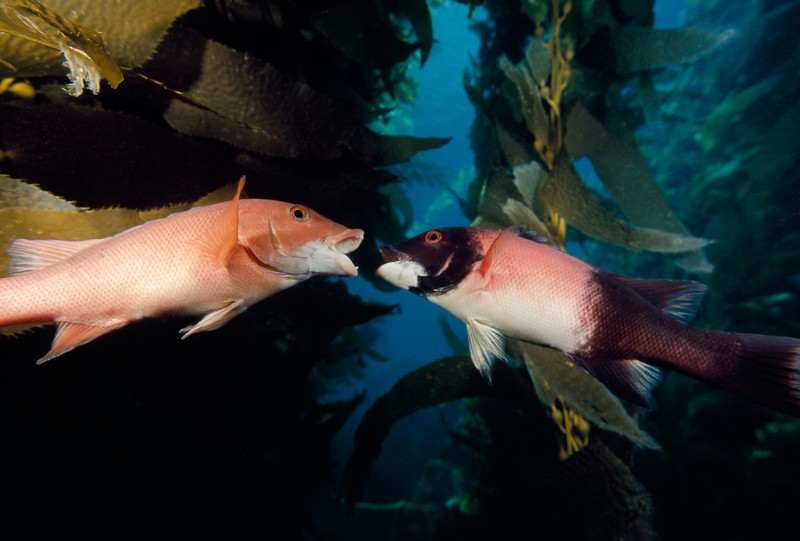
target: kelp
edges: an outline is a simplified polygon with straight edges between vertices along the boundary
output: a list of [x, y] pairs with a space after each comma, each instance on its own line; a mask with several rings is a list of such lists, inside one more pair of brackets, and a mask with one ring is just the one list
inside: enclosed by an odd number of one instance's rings
[[[689, 238], [691, 234], [670, 209], [646, 161], [621, 115], [610, 110], [605, 128], [578, 102], [569, 113], [567, 120], [566, 148], [571, 159], [576, 160], [587, 154], [597, 174], [625, 217], [638, 226], [670, 233]], [[704, 254], [699, 248], [681, 250], [679, 254], [670, 253], [670, 258], [676, 265], [690, 272], [709, 273], [714, 270]]]
[[544, 415], [536, 397], [529, 379], [508, 365], [502, 364], [495, 367], [492, 386], [487, 385], [475, 369], [469, 357], [448, 357], [431, 363], [404, 376], [366, 412], [355, 434], [353, 453], [345, 468], [339, 494], [352, 510], [361, 497], [366, 486], [373, 463], [380, 453], [382, 443], [395, 423], [419, 410], [469, 397], [492, 396], [505, 400], [534, 414]]
[[540, 401], [551, 409], [556, 403], [557, 397], [561, 397], [587, 419], [600, 428], [618, 433], [644, 448], [660, 450], [658, 442], [642, 430], [623, 404], [603, 384], [573, 363], [562, 352], [539, 346], [516, 341], [510, 342], [509, 350], [515, 357], [523, 361], [530, 375]]
[[[561, 133], [560, 114], [553, 116], [554, 104], [548, 101], [552, 118], [546, 119], [540, 89], [547, 63], [541, 60], [543, 44], [534, 38], [526, 51], [526, 59], [516, 67], [501, 59], [500, 67], [517, 90], [519, 105], [512, 105], [512, 109], [520, 108], [528, 130], [534, 137], [534, 148], [545, 163], [548, 173], [532, 161], [531, 153], [519, 139], [513, 126], [504, 126], [502, 109], [496, 113], [479, 106], [491, 118], [497, 117], [493, 122], [498, 143], [508, 164], [514, 168], [515, 184], [538, 221], [545, 223], [553, 234], [560, 226], [554, 218], [562, 219], [582, 232], [599, 240], [634, 250], [643, 250], [682, 255], [674, 257], [676, 262], [693, 271], [709, 271], [709, 265], [700, 250], [708, 241], [694, 238], [672, 214], [636, 145], [618, 121], [616, 145], [610, 145], [608, 131], [577, 102], [573, 103], [567, 117], [566, 150], [554, 156], [547, 153], [561, 148], [562, 138], [554, 133]], [[636, 225], [631, 225], [612, 216], [586, 187], [572, 165], [572, 161], [591, 151], [606, 168], [600, 174], [612, 195], [619, 195], [623, 211]], [[528, 212], [502, 198], [497, 198], [511, 216], [535, 223]], [[476, 92], [471, 92], [471, 100], [479, 100]], [[638, 224], [628, 213], [643, 220]], [[491, 191], [484, 188], [483, 197]], [[635, 184], [643, 189], [630, 188]]]
[[542, 182], [542, 175], [533, 173], [538, 165], [534, 163], [525, 168], [519, 167], [515, 168], [515, 182], [528, 187], [535, 195], [533, 211], [539, 216], [549, 217], [556, 214], [584, 233], [598, 240], [636, 251], [645, 250], [666, 253], [680, 253], [698, 249], [708, 244], [707, 240], [684, 235], [679, 235], [653, 229], [632, 226], [624, 221], [614, 218], [601, 204], [585, 185], [565, 153], [561, 153], [554, 164], [553, 170], [548, 173]]
[[68, 71], [62, 63], [66, 58], [73, 82], [71, 93], [78, 95], [86, 78], [93, 92], [97, 93], [100, 74], [107, 79], [112, 88], [116, 88], [123, 78], [118, 66], [130, 68], [140, 67], [150, 56], [170, 26], [178, 16], [201, 5], [200, 0], [148, 0], [133, 2], [118, 2], [111, 0], [81, 0], [74, 2], [63, 0], [44, 0], [40, 3], [32, 0], [4, 0], [0, 6], [0, 77], [10, 76], [24, 77], [65, 75]]
[[141, 209], [195, 199], [246, 174], [251, 181], [255, 179], [256, 166], [237, 163], [236, 152], [209, 143], [180, 136], [173, 131], [130, 114], [83, 106], [68, 102], [0, 104], [0, 146], [3, 150], [0, 165], [3, 171], [18, 178], [23, 178], [82, 206], [99, 207], [114, 201], [124, 202], [128, 206]]
[[[424, 66], [433, 42], [433, 30], [429, 12], [425, 0], [395, 0], [379, 6], [370, 2], [333, 2], [328, 6], [309, 9], [306, 12], [314, 29], [331, 41], [334, 46], [349, 58], [363, 65], [382, 70], [386, 70], [406, 58], [418, 48], [421, 52], [420, 62]], [[404, 17], [408, 19], [418, 38], [418, 42], [411, 43], [397, 35], [397, 24], [393, 20]]]
[[550, 539], [620, 539], [646, 541], [653, 539], [653, 525], [655, 512], [653, 498], [631, 471], [602, 441], [594, 439], [590, 444], [566, 460], [542, 483], [536, 487], [537, 492], [547, 495], [548, 501], [553, 502], [546, 510], [540, 511], [541, 517], [539, 522], [535, 517], [527, 517], [532, 524], [544, 523], [544, 527], [534, 529], [537, 534]]
[[[4, 0], [0, 7], [0, 32], [59, 51], [63, 56], [69, 71], [69, 76], [72, 81], [67, 91], [71, 94], [78, 97], [82, 92], [85, 83], [94, 94], [99, 93], [99, 79], [104, 77], [112, 88], [116, 88], [123, 78], [121, 71], [105, 49], [101, 35], [95, 31], [77, 24], [49, 9], [34, 0]], [[4, 60], [4, 64], [18, 73], [18, 68]]]
[[[545, 44], [537, 37], [532, 39], [526, 52], [527, 66], [521, 64], [515, 69], [505, 58], [500, 61], [500, 67], [517, 88], [528, 130], [534, 135], [534, 148], [548, 168], [552, 169], [554, 160], [561, 150], [563, 135], [561, 107], [562, 94], [567, 87], [571, 75], [570, 62], [574, 55], [574, 48], [562, 46], [561, 26], [572, 9], [572, 0], [567, 0], [559, 11], [559, 2], [554, 0], [552, 6], [552, 18], [550, 38]], [[542, 101], [548, 105], [548, 113], [545, 112]]]
[[[181, 133], [218, 139], [248, 150], [275, 157], [309, 160], [329, 160], [348, 156], [376, 165], [386, 165], [405, 161], [417, 152], [442, 146], [450, 139], [380, 136], [352, 119], [344, 106], [279, 70], [252, 57], [205, 38], [190, 29], [174, 29], [155, 57], [146, 67], [145, 74], [172, 89], [181, 92], [194, 102], [205, 107], [198, 107], [184, 100], [172, 99], [164, 115], [165, 120]], [[180, 58], [183, 70], [175, 71], [175, 58]], [[185, 76], [187, 68], [193, 76]]]

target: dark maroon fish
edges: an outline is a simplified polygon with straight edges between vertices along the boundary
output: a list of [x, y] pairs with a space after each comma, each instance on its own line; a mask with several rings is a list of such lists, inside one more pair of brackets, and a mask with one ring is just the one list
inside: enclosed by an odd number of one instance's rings
[[478, 228], [465, 227], [434, 230], [381, 250], [386, 263], [377, 270], [377, 275], [397, 286], [411, 291], [446, 309], [467, 324], [472, 361], [488, 381], [494, 359], [505, 359], [504, 340], [508, 337], [560, 350], [622, 399], [647, 408], [649, 393], [662, 377], [661, 369], [671, 369], [785, 414], [800, 417], [800, 339], [733, 333], [692, 327], [681, 322], [694, 316], [706, 286], [694, 281], [642, 280], [611, 273], [582, 261], [545, 244], [515, 226], [502, 232]]

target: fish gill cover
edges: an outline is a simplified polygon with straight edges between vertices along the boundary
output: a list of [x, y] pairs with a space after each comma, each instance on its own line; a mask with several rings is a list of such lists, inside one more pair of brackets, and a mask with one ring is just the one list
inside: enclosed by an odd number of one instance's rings
[[[371, 382], [365, 400], [373, 405], [359, 430], [341, 490], [354, 516], [343, 523], [348, 506], [336, 503], [342, 456], [332, 451], [332, 440], [365, 399], [359, 384], [342, 400], [327, 399], [330, 387], [368, 378], [378, 362], [402, 362], [403, 351], [385, 351], [365, 323], [393, 311], [394, 295], [367, 303], [338, 282], [317, 281], [293, 288], [250, 309], [228, 327], [181, 342], [177, 322], [146, 321], [38, 369], [29, 362], [32, 351], [43, 352], [51, 331], [39, 328], [0, 342], [3, 422], [0, 485], [10, 501], [6, 515], [31, 530], [136, 535], [153, 529], [210, 536], [337, 539], [364, 538], [552, 539], [757, 538], [787, 526], [797, 504], [799, 423], [673, 374], [655, 391], [656, 408], [647, 414], [623, 403], [560, 354], [525, 344], [513, 345], [511, 355], [525, 364], [504, 367], [496, 389], [487, 387], [463, 358], [425, 359], [376, 402]], [[453, 9], [447, 3], [401, 0], [71, 2], [2, 0], [0, 20], [0, 125], [0, 249], [16, 238], [96, 238], [184, 208], [231, 199], [224, 187], [246, 174], [248, 195], [302, 203], [347, 226], [365, 229], [366, 242], [352, 257], [368, 280], [380, 259], [375, 243], [401, 240], [414, 223], [408, 168], [382, 168], [443, 145], [453, 133], [388, 136], [375, 126], [415, 101], [411, 64], [430, 66], [438, 31], [429, 11]], [[711, 287], [698, 323], [713, 328], [796, 336], [800, 269], [797, 164], [798, 149], [797, 10], [795, 2], [689, 2], [680, 28], [654, 28], [653, 0], [473, 0], [450, 24], [476, 32], [482, 46], [461, 80], [440, 81], [443, 93], [465, 91], [478, 114], [471, 133], [476, 160], [463, 212], [484, 228], [524, 224], [595, 263], [636, 277], [700, 278]], [[419, 433], [391, 447], [391, 426], [413, 412], [465, 398], [455, 409], [440, 409], [450, 444], [433, 454]], [[403, 456], [431, 453], [422, 476], [403, 482]], [[375, 501], [374, 495], [393, 494], [390, 483], [409, 488], [400, 501]], [[439, 334], [431, 315], [424, 332]]]

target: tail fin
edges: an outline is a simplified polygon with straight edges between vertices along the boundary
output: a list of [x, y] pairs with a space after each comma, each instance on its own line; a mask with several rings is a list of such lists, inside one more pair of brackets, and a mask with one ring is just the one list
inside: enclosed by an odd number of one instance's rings
[[779, 412], [800, 418], [800, 340], [790, 338], [759, 335], [736, 334], [740, 347], [739, 360], [735, 380], [723, 387], [727, 390], [751, 401]]

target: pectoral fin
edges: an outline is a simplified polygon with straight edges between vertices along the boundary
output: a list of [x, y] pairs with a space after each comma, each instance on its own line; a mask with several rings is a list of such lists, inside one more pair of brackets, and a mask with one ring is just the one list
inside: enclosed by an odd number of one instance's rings
[[197, 332], [202, 332], [214, 330], [222, 326], [246, 310], [243, 299], [239, 299], [220, 309], [210, 313], [203, 317], [198, 323], [193, 326], [186, 327], [180, 330], [183, 339]]
[[202, 236], [193, 241], [199, 245], [201, 250], [221, 266], [226, 268], [230, 256], [238, 246], [238, 228], [239, 200], [245, 181], [244, 175], [239, 181], [237, 193], [213, 226], [208, 229]]
[[497, 237], [489, 248], [479, 268], [479, 272], [487, 281], [484, 290], [489, 284], [490, 280], [489, 273], [496, 262], [513, 238], [519, 236], [523, 228], [519, 226], [513, 226], [506, 229]]
[[77, 347], [85, 344], [104, 334], [118, 329], [126, 325], [129, 321], [123, 321], [105, 326], [96, 326], [76, 323], [64, 322], [58, 323], [56, 334], [51, 346], [51, 350], [43, 357], [36, 362], [40, 364], [63, 354]]
[[506, 360], [504, 351], [505, 337], [501, 332], [475, 319], [470, 318], [467, 325], [468, 337], [470, 349], [470, 355], [474, 364], [488, 383], [491, 383], [491, 377], [492, 365], [496, 359]]

